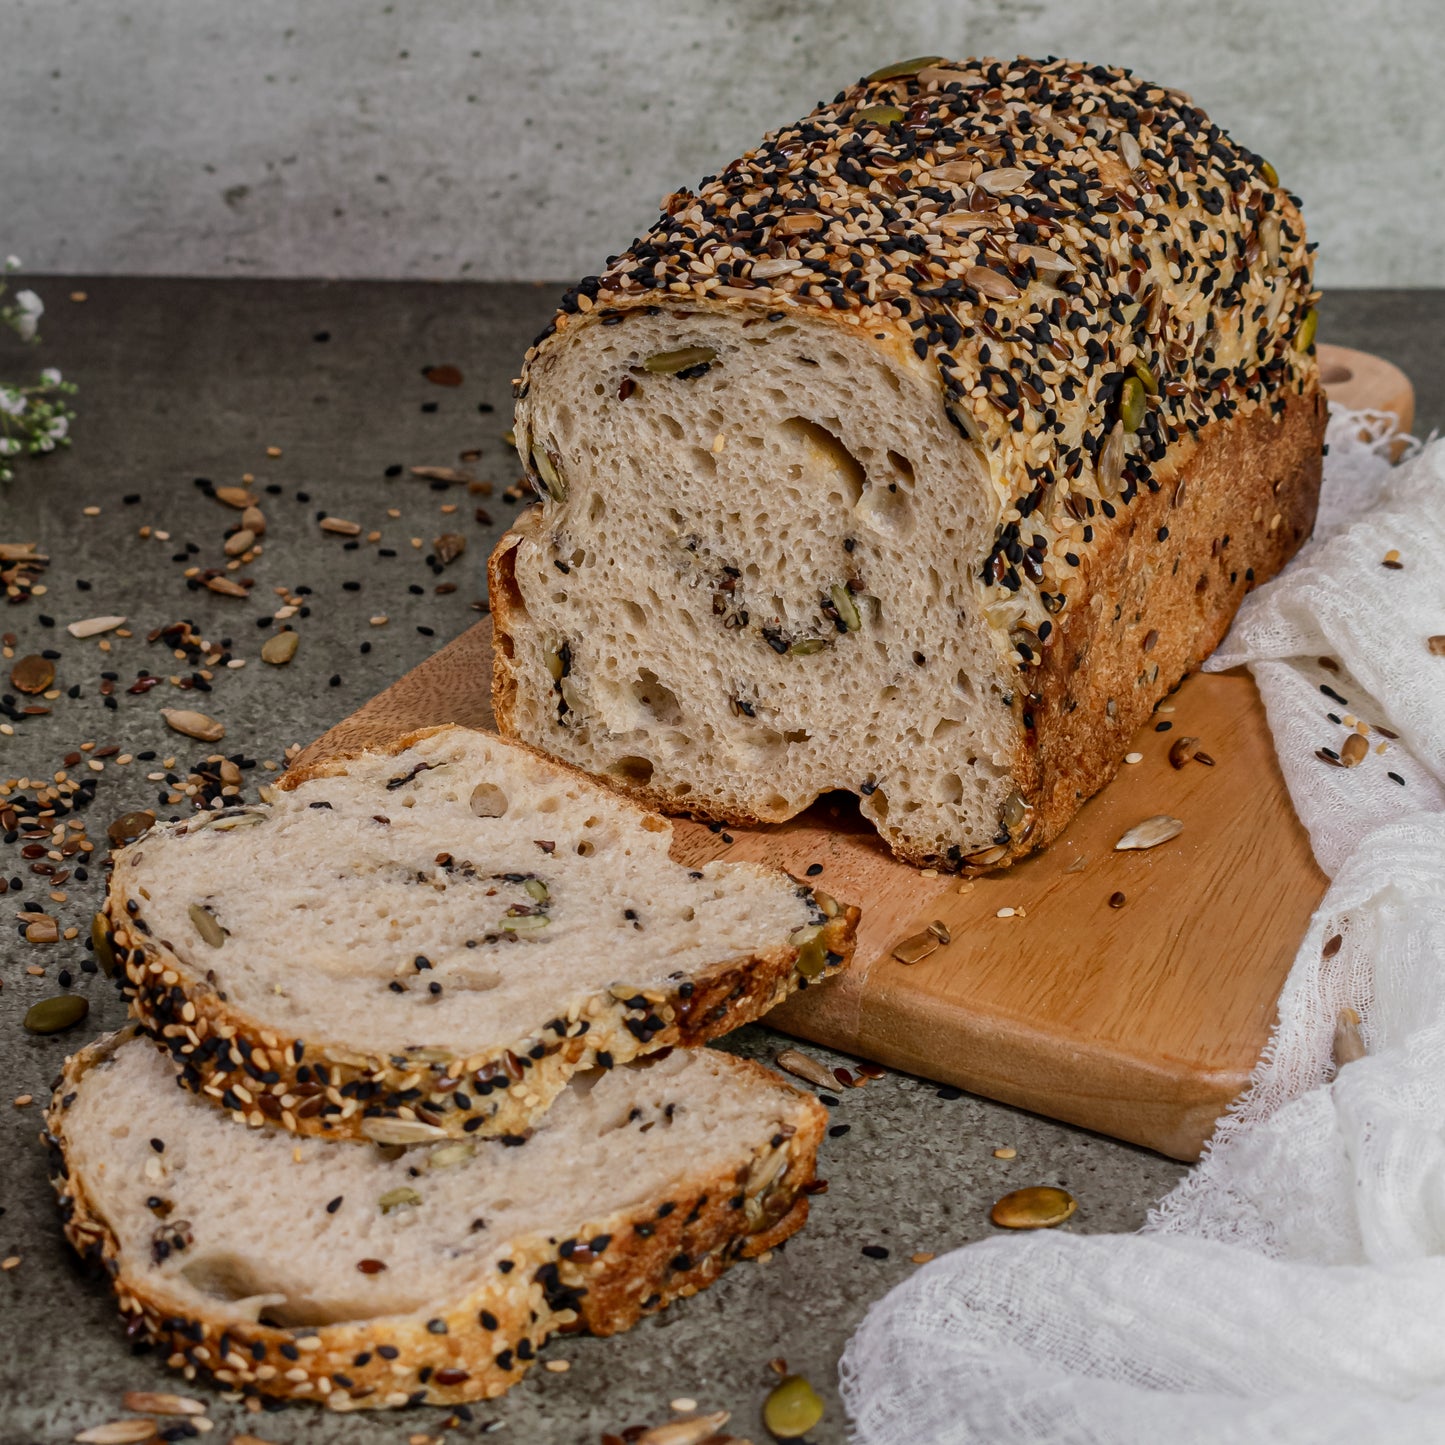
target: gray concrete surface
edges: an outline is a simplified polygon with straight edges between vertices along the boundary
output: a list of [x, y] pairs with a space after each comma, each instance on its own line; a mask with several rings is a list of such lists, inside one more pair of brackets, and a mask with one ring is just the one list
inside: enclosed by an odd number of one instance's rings
[[[0, 540], [38, 539], [53, 556], [46, 597], [0, 610], [0, 632], [15, 631], [20, 654], [54, 646], [60, 687], [81, 689], [0, 739], [0, 779], [49, 774], [84, 740], [176, 756], [183, 767], [212, 750], [165, 732], [158, 711], [178, 698], [168, 685], [105, 710], [96, 688], [107, 666], [128, 682], [142, 667], [169, 673], [169, 653], [144, 641], [148, 630], [186, 616], [248, 661], [194, 701], [227, 725], [222, 750], [278, 761], [289, 743], [307, 741], [471, 622], [488, 544], [514, 509], [495, 495], [485, 502], [497, 525], [474, 521], [475, 498], [383, 474], [389, 464], [455, 464], [462, 450], [483, 449], [474, 471], [504, 487], [516, 472], [507, 448], [508, 380], [522, 348], [547, 317], [555, 288], [489, 285], [270, 283], [71, 279], [44, 287], [52, 304], [45, 348], [28, 362], [57, 365], [82, 384], [73, 450], [28, 466], [0, 497]], [[830, 1181], [807, 1229], [765, 1264], [740, 1266], [712, 1289], [612, 1341], [568, 1340], [547, 1349], [570, 1373], [531, 1372], [503, 1401], [476, 1409], [476, 1421], [502, 1421], [501, 1440], [560, 1445], [664, 1418], [675, 1396], [733, 1410], [737, 1431], [764, 1440], [757, 1411], [777, 1355], [814, 1381], [830, 1404], [815, 1445], [845, 1437], [834, 1382], [838, 1352], [869, 1304], [909, 1272], [914, 1251], [942, 1251], [991, 1234], [986, 1210], [999, 1194], [1028, 1183], [1063, 1183], [1079, 1198], [1078, 1231], [1132, 1230], [1182, 1168], [1142, 1151], [970, 1097], [943, 1098], [925, 1081], [893, 1075], [860, 1090], [841, 1090], [833, 1115], [852, 1130], [825, 1143], [821, 1171]], [[65, 1052], [123, 1018], [119, 1001], [103, 979], [80, 972], [81, 945], [28, 946], [10, 925], [0, 955], [0, 1251], [20, 1263], [0, 1276], [0, 1445], [60, 1445], [83, 1427], [118, 1417], [124, 1389], [169, 1389], [175, 1381], [154, 1357], [131, 1357], [105, 1287], [83, 1276], [63, 1241], [45, 1178], [38, 1106], [13, 1107], [22, 1093], [42, 1099]], [[1337, 293], [1326, 301], [1322, 337], [1387, 353], [1418, 380], [1423, 424], [1445, 421], [1445, 382], [1439, 364], [1445, 293]], [[214, 563], [229, 513], [193, 486], [194, 476], [235, 484], [246, 472], [282, 493], [264, 500], [272, 522], [249, 602], [188, 591], [176, 555], [194, 542], [197, 564]], [[441, 1410], [339, 1420], [307, 1407], [256, 1418], [203, 1386], [220, 1443], [242, 1428], [280, 1445], [377, 1445], [440, 1429]], [[266, 669], [256, 658], [273, 585], [312, 587], [297, 658], [287, 670]], [[106, 764], [88, 818], [97, 838], [120, 813], [157, 802], [144, 764]], [[27, 1007], [59, 990], [62, 968], [93, 1004], [88, 1021], [69, 1035], [38, 1039], [20, 1028]], [[410, 540], [446, 529], [464, 531], [469, 551], [446, 575], [458, 590], [443, 596]], [[399, 554], [388, 560], [318, 532], [317, 508], [382, 529]], [[63, 633], [65, 622], [103, 613], [127, 614], [135, 635], [106, 654]], [[84, 930], [102, 891], [98, 866], [53, 912]], [[19, 899], [44, 898], [14, 845], [0, 844], [0, 877], [24, 879]], [[466, 381], [455, 391], [429, 385], [420, 369], [442, 361], [460, 366]], [[779, 1040], [760, 1026], [735, 1035], [730, 1046], [766, 1056]], [[142, 524], [170, 531], [170, 542], [138, 539]], [[867, 1243], [890, 1249], [884, 1262], [860, 1254]], [[1019, 1151], [1008, 1163], [992, 1156], [1003, 1143]], [[18, 358], [0, 345], [0, 376]], [[7, 920], [18, 906], [13, 890], [0, 906]], [[476, 1422], [451, 1438], [480, 1436]]]
[[225, 0], [0, 0], [0, 245], [41, 270], [213, 275], [540, 278], [589, 272], [652, 221], [661, 195], [716, 168], [762, 135], [880, 64], [909, 55], [1057, 54], [1123, 64], [1188, 92], [1239, 138], [1269, 156], [1304, 201], [1325, 285], [1445, 285], [1445, 113], [1435, 99], [1445, 51], [1440, 0], [1274, 0], [1131, 0], [670, 0], [430, 0], [422, 5], [383, 0], [251, 0], [242, 7]]

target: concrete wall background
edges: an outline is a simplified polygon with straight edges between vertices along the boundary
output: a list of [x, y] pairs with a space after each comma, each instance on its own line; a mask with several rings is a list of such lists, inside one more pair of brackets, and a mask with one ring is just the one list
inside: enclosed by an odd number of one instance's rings
[[717, 167], [761, 135], [877, 65], [909, 54], [1056, 54], [1126, 63], [1145, 76], [1189, 91], [1223, 126], [1269, 157], [1304, 202], [1325, 285], [1445, 285], [1445, 111], [1436, 98], [1445, 63], [1445, 0], [854, 0], [141, 0], [0, 0], [0, 251], [21, 254], [30, 270], [228, 275], [565, 278], [594, 268], [650, 222], [664, 193]]

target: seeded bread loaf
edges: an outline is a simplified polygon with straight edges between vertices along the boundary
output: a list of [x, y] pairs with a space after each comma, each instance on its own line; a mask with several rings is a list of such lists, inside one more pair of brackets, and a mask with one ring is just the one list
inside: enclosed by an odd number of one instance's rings
[[164, 1055], [126, 1030], [68, 1060], [47, 1118], [54, 1178], [71, 1244], [106, 1270], [132, 1337], [157, 1342], [174, 1368], [252, 1393], [320, 1400], [339, 1410], [458, 1402], [499, 1396], [525, 1372], [548, 1335], [561, 1330], [611, 1334], [712, 1282], [733, 1261], [772, 1247], [801, 1227], [825, 1119], [823, 1107], [756, 1063], [707, 1050], [682, 1051], [574, 1079], [525, 1147], [509, 1149], [499, 1140], [457, 1141], [404, 1150], [246, 1130], [176, 1086]]
[[670, 810], [730, 821], [782, 821], [830, 789], [850, 789], [896, 853], [916, 862], [976, 870], [1001, 866], [1049, 841], [1117, 768], [1130, 737], [1162, 697], [1218, 643], [1244, 593], [1279, 569], [1310, 531], [1317, 499], [1325, 412], [1315, 361], [1311, 260], [1300, 213], [1266, 161], [1229, 138], [1184, 96], [1111, 67], [1025, 60], [905, 63], [871, 75], [691, 190], [674, 193], [649, 234], [569, 293], [518, 379], [515, 437], [540, 501], [499, 544], [490, 565], [498, 726]]
[[136, 1016], [171, 1051], [185, 1083], [252, 1125], [272, 1121], [293, 1132], [406, 1144], [458, 1134], [524, 1136], [577, 1071], [719, 1036], [841, 965], [851, 953], [857, 912], [774, 869], [715, 861], [693, 871], [669, 859], [670, 824], [613, 791], [516, 743], [453, 726], [414, 734], [383, 750], [289, 774], [266, 802], [159, 827], [116, 855], [107, 901], [109, 944]]

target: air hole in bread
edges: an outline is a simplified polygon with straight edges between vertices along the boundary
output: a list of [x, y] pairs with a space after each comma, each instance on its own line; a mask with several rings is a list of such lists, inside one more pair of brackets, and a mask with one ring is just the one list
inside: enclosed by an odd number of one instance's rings
[[475, 816], [499, 818], [505, 816], [509, 805], [508, 799], [505, 793], [498, 785], [491, 783], [481, 783], [474, 788], [470, 797], [470, 809]]
[[868, 480], [866, 469], [835, 432], [822, 424], [802, 417], [792, 417], [782, 423], [781, 429], [803, 453], [802, 462], [803, 474], [816, 482], [832, 484], [846, 505], [854, 506], [862, 495]]
[[683, 715], [675, 693], [661, 682], [655, 673], [645, 667], [638, 671], [636, 680], [631, 684], [631, 691], [637, 702], [650, 711], [658, 722], [669, 725], [676, 724]]
[[887, 457], [892, 466], [911, 484], [915, 481], [915, 475], [913, 465], [909, 459], [896, 451], [889, 448], [887, 452]]
[[639, 786], [646, 785], [651, 779], [654, 769], [653, 763], [648, 759], [634, 755], [628, 755], [617, 759], [608, 769], [611, 774], [629, 783]]

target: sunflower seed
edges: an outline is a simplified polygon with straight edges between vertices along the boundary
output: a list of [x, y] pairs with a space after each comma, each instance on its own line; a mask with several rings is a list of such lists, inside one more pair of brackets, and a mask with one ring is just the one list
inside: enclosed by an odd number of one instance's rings
[[82, 640], [114, 629], [124, 624], [127, 619], [123, 616], [98, 616], [67, 624], [67, 630], [73, 638]]
[[451, 483], [470, 484], [477, 480], [472, 474], [449, 467], [437, 466], [414, 466], [409, 469], [410, 474], [418, 479], [440, 481]]
[[182, 709], [162, 708], [161, 714], [168, 727], [183, 735], [207, 742], [219, 741], [225, 734], [225, 727], [220, 721], [198, 712]]
[[1067, 257], [1044, 247], [1016, 243], [1008, 245], [1009, 258], [1018, 261], [1032, 261], [1038, 272], [1045, 277], [1064, 274], [1075, 269], [1075, 263]]
[[715, 1435], [730, 1418], [729, 1412], [722, 1410], [684, 1420], [673, 1421], [649, 1429], [634, 1438], [633, 1445], [697, 1445]]
[[74, 1438], [78, 1445], [139, 1445], [154, 1438], [157, 1432], [156, 1422], [152, 1419], [130, 1418], [91, 1427], [78, 1433]]
[[206, 1413], [206, 1405], [202, 1400], [175, 1394], [144, 1391], [127, 1391], [122, 1398], [123, 1408], [145, 1414], [170, 1416], [201, 1415]]
[[328, 533], [350, 537], [358, 536], [362, 529], [358, 523], [337, 517], [328, 516], [322, 519], [319, 524], [321, 530]]
[[765, 258], [754, 263], [750, 275], [754, 280], [766, 280], [790, 273], [801, 268], [803, 263], [795, 259], [783, 258]]
[[1116, 851], [1151, 849], [1179, 835], [1184, 827], [1182, 820], [1168, 815], [1161, 814], [1152, 816], [1128, 830], [1118, 841], [1115, 846]]
[[928, 924], [928, 932], [934, 936], [942, 946], [951, 943], [951, 932], [945, 923], [941, 920], [935, 919]]
[[1013, 193], [1021, 189], [1029, 179], [1030, 172], [1020, 167], [1004, 167], [986, 171], [978, 177], [974, 184], [991, 195], [1001, 195]]
[[1431, 635], [1427, 640], [1427, 649], [1431, 656], [1445, 656], [1445, 634]]
[[1365, 1056], [1367, 1052], [1361, 1028], [1361, 1017], [1353, 1007], [1345, 1007], [1339, 1011], [1333, 1039], [1333, 1057], [1337, 1070], [1347, 1064]]
[[1117, 143], [1120, 155], [1131, 171], [1137, 169], [1142, 161], [1141, 149], [1138, 141], [1129, 131], [1120, 132]]
[[221, 595], [243, 598], [249, 597], [249, 590], [244, 586], [224, 576], [214, 576], [206, 579], [205, 584], [208, 590]]
[[799, 1050], [790, 1048], [780, 1051], [775, 1058], [776, 1065], [791, 1074], [824, 1089], [833, 1089], [837, 1083], [828, 1069], [815, 1059]]
[[417, 1120], [406, 1120], [381, 1117], [363, 1119], [360, 1130], [369, 1139], [378, 1144], [403, 1146], [447, 1139], [446, 1130]]
[[1076, 1212], [1077, 1202], [1066, 1190], [1050, 1186], [1035, 1186], [1011, 1192], [998, 1200], [991, 1209], [991, 1220], [1002, 1228], [1019, 1229], [1049, 1228], [1064, 1222]]
[[1002, 860], [1008, 853], [1008, 845], [995, 845], [966, 856], [964, 862], [970, 866], [987, 867]]
[[434, 547], [437, 560], [443, 566], [449, 565], [466, 552], [466, 538], [459, 533], [443, 533], [434, 539]]
[[935, 952], [940, 947], [940, 940], [933, 932], [926, 930], [902, 940], [891, 949], [892, 956], [905, 965], [916, 964]]

